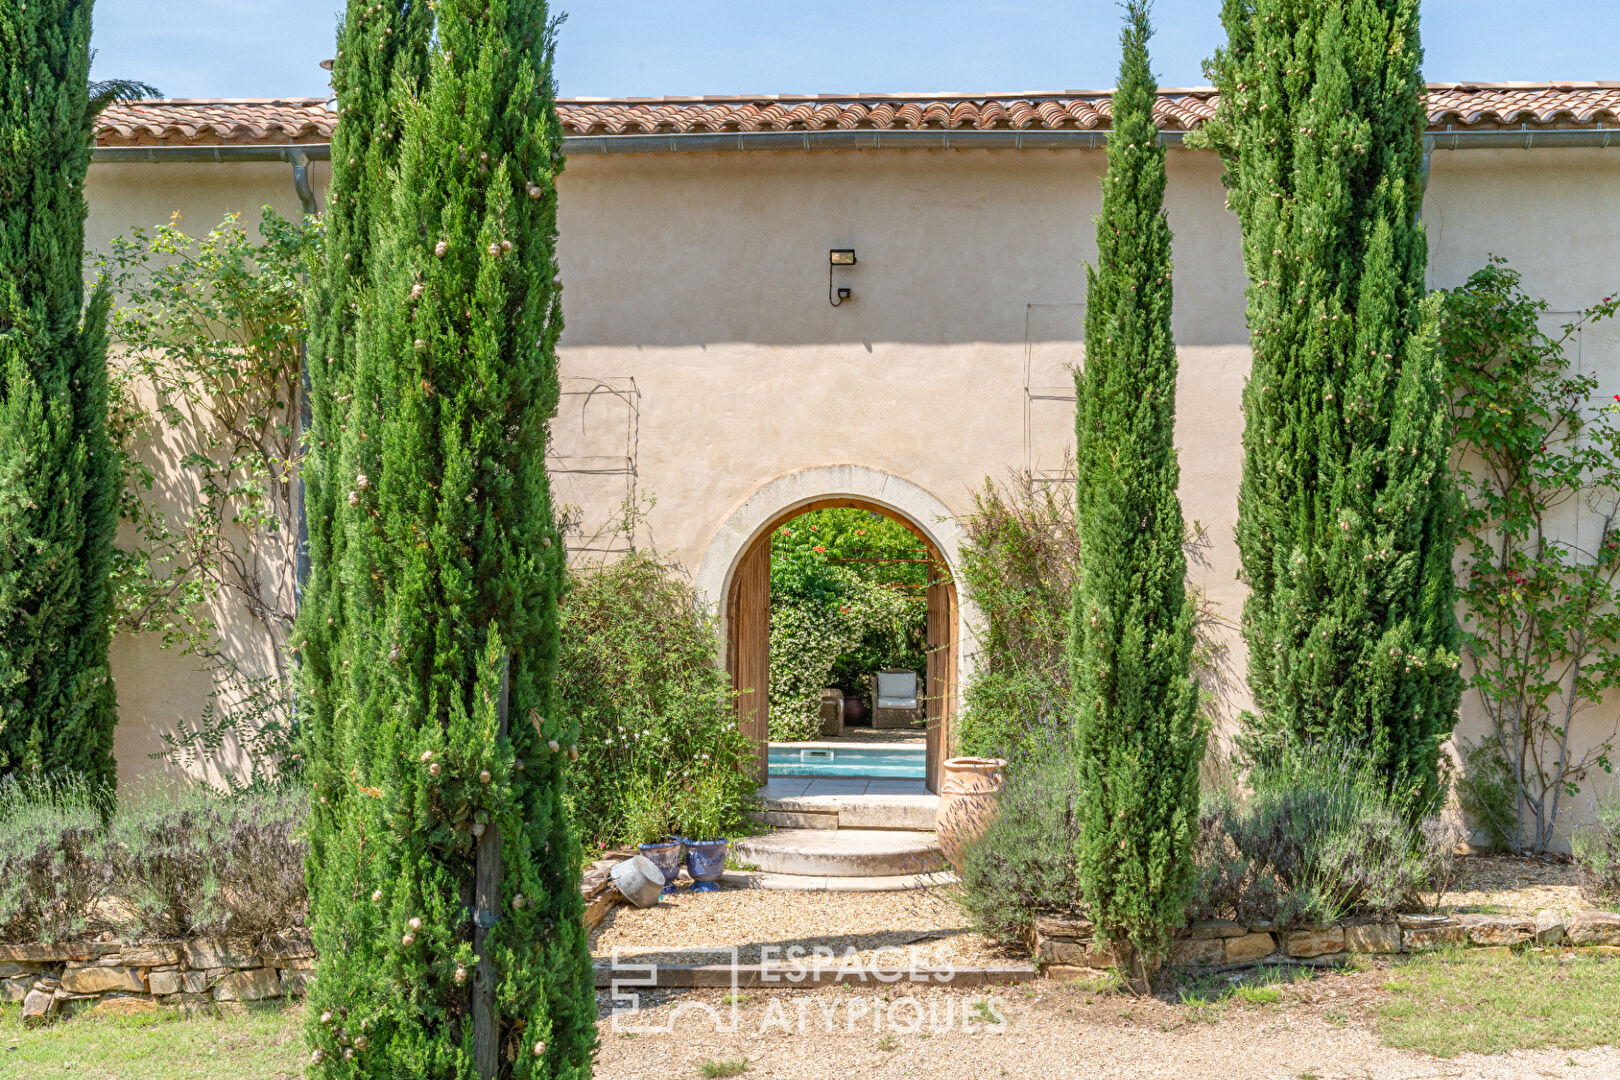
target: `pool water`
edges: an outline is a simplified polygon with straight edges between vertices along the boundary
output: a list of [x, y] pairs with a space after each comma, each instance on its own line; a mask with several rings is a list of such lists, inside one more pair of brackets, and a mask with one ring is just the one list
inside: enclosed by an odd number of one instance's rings
[[772, 745], [768, 754], [768, 773], [773, 776], [809, 776], [814, 777], [869, 776], [924, 779], [926, 771], [925, 747], [856, 747], [818, 748]]

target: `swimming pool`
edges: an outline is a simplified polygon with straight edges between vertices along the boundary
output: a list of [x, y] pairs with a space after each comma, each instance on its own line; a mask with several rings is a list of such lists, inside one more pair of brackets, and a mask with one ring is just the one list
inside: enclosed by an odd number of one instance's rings
[[922, 779], [926, 773], [925, 746], [845, 747], [832, 747], [822, 744], [817, 746], [771, 745], [768, 754], [768, 773], [773, 776], [869, 776]]

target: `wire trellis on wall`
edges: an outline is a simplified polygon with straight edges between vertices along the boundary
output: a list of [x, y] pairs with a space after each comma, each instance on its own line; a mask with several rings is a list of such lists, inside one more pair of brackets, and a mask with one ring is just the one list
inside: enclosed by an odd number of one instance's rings
[[[1072, 375], [1075, 366], [1083, 363], [1085, 303], [1035, 304], [1026, 304], [1024, 335], [1024, 471], [1033, 484], [1044, 485], [1072, 480], [1074, 406], [1076, 399]], [[1061, 434], [1053, 437], [1054, 424]]]
[[[633, 377], [601, 377], [567, 376], [562, 379], [557, 416], [553, 421], [547, 465], [570, 557], [601, 557], [626, 553], [634, 548], [634, 511], [637, 499], [640, 391]], [[606, 519], [588, 520], [585, 515], [601, 513], [606, 508]]]

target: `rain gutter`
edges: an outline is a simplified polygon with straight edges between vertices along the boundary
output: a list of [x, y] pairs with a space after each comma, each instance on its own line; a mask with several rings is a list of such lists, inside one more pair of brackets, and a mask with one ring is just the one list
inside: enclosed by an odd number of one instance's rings
[[[686, 133], [567, 136], [563, 142], [566, 155], [703, 152], [925, 149], [1098, 150], [1106, 148], [1107, 130], [924, 129], [920, 130], [843, 129], [781, 132]], [[307, 211], [314, 212], [314, 196], [308, 181], [308, 162], [330, 160], [330, 144], [284, 144], [280, 145], [151, 146], [96, 148], [92, 159], [96, 163], [182, 161], [205, 162], [284, 162], [292, 165], [299, 196]], [[1483, 130], [1447, 128], [1425, 133], [1425, 150], [1593, 148], [1620, 147], [1620, 127], [1599, 125], [1578, 129], [1516, 128]], [[1185, 131], [1159, 131], [1159, 141], [1168, 147], [1182, 147]]]
[[330, 159], [330, 145], [325, 144], [235, 145], [225, 144], [208, 146], [132, 146], [98, 147], [93, 150], [92, 162], [99, 164], [177, 162], [284, 162], [292, 165], [295, 189], [306, 214], [318, 213], [318, 205], [308, 177], [308, 165], [310, 161]]
[[[656, 153], [747, 151], [930, 149], [1100, 150], [1107, 146], [1107, 130], [1008, 130], [944, 129], [898, 130], [854, 129], [749, 133], [680, 133], [565, 137], [565, 154]], [[1527, 149], [1620, 147], [1620, 127], [1599, 126], [1579, 129], [1530, 128], [1483, 130], [1451, 128], [1425, 133], [1425, 151], [1512, 148]], [[1159, 142], [1171, 148], [1182, 148], [1186, 131], [1159, 131]]]

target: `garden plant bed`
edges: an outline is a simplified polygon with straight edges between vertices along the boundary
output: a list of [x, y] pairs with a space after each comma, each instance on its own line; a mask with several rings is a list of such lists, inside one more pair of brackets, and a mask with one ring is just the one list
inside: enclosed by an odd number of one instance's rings
[[1533, 916], [1537, 911], [1546, 910], [1569, 914], [1595, 907], [1581, 892], [1576, 868], [1571, 862], [1509, 855], [1471, 855], [1461, 860], [1459, 877], [1455, 885], [1440, 898], [1439, 910], [1449, 913], [1479, 913]]

